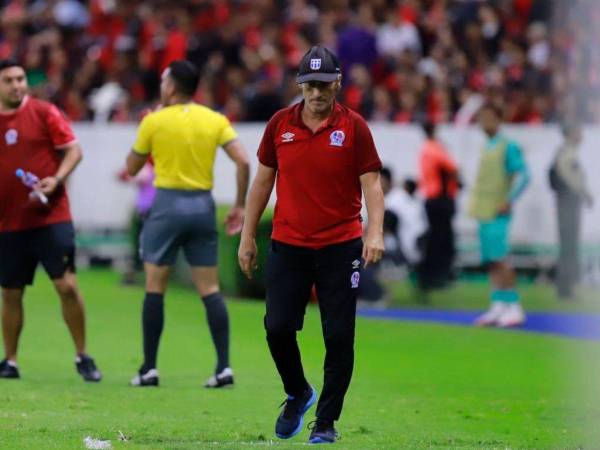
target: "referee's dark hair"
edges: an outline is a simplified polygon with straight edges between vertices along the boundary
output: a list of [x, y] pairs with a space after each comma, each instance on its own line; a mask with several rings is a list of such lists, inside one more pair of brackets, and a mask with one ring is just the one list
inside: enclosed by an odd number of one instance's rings
[[13, 67], [22, 67], [23, 66], [14, 59], [10, 58], [8, 59], [4, 59], [0, 60], [0, 71]]
[[196, 91], [200, 78], [200, 73], [195, 65], [189, 61], [185, 60], [177, 60], [169, 63], [169, 76], [171, 77], [175, 84], [177, 92], [188, 97], [192, 97]]

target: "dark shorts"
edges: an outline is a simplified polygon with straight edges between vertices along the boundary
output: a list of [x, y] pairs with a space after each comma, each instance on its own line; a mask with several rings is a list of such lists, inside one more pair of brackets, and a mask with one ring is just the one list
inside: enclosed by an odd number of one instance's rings
[[5, 288], [20, 288], [33, 283], [35, 272], [38, 264], [40, 262], [51, 279], [59, 279], [68, 271], [75, 272], [75, 234], [73, 224], [69, 221], [38, 228], [21, 231], [4, 232], [0, 233], [0, 285]]
[[215, 204], [210, 191], [190, 191], [166, 189], [158, 189], [149, 215], [144, 225], [140, 240], [140, 251], [142, 260], [159, 266], [174, 265], [178, 251], [181, 247], [190, 266], [215, 266], [217, 262], [217, 254], [218, 236], [216, 226]]

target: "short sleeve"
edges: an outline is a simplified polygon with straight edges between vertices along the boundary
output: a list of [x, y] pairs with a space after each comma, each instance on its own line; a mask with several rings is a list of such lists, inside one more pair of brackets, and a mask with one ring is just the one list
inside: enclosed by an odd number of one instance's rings
[[238, 135], [234, 128], [232, 126], [229, 120], [226, 116], [221, 116], [222, 120], [222, 127], [218, 142], [219, 146], [223, 146], [232, 141], [236, 139]]
[[154, 119], [153, 121], [154, 114], [150, 113], [145, 116], [142, 120], [138, 129], [137, 136], [136, 140], [133, 146], [133, 150], [137, 153], [144, 155], [150, 154], [152, 149], [151, 147], [152, 137], [154, 130]]
[[354, 144], [357, 157], [357, 167], [359, 175], [369, 172], [378, 171], [382, 168], [382, 164], [375, 147], [372, 135], [366, 123], [362, 118], [358, 118], [355, 123], [355, 140]]
[[526, 163], [520, 146], [516, 142], [512, 141], [507, 144], [505, 166], [506, 164], [506, 171], [510, 174], [512, 174], [526, 170]]
[[76, 139], [69, 123], [62, 113], [58, 109], [56, 106], [52, 105], [48, 108], [47, 123], [50, 138], [54, 147], [60, 149], [76, 141]]
[[274, 137], [278, 121], [275, 114], [267, 124], [266, 128], [261, 141], [257, 154], [260, 163], [266, 166], [276, 169], [278, 165], [277, 160], [276, 149]]

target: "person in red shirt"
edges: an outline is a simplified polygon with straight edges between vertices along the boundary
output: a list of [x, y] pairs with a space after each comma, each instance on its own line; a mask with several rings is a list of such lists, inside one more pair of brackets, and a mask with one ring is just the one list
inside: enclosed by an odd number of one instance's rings
[[455, 200], [458, 189], [458, 169], [452, 158], [435, 136], [435, 125], [430, 121], [422, 125], [426, 138], [419, 157], [420, 179], [420, 189], [425, 199], [425, 208], [428, 224], [422, 260], [417, 269], [419, 286], [423, 291], [443, 286], [451, 279], [452, 269], [455, 253], [454, 233], [452, 225], [452, 219], [455, 213]]
[[[383, 252], [383, 226], [384, 204], [379, 174], [382, 166], [368, 126], [359, 115], [334, 100], [341, 87], [341, 74], [337, 57], [323, 46], [314, 46], [303, 56], [296, 81], [301, 87], [304, 100], [275, 114], [268, 123], [258, 151], [258, 170], [248, 199], [246, 217], [238, 253], [241, 269], [250, 278], [256, 265], [257, 250], [255, 240], [257, 225], [276, 183], [277, 200], [273, 222], [272, 241], [267, 264], [267, 283], [265, 324], [268, 345], [282, 380], [287, 397], [285, 407], [276, 422], [276, 435], [286, 440], [300, 432], [304, 415], [316, 400], [316, 392], [304, 375], [295, 333], [301, 329], [312, 286], [316, 287], [326, 348], [324, 385], [316, 413], [317, 418], [309, 439], [311, 443], [335, 442], [337, 434], [333, 423], [339, 418], [353, 370], [356, 302], [361, 267], [379, 261]], [[361, 195], [365, 197], [369, 221], [363, 245], [361, 217]]]
[[[2, 289], [2, 324], [5, 359], [0, 362], [0, 378], [19, 378], [20, 374], [16, 363], [18, 342], [23, 323], [23, 299], [25, 286], [32, 284], [37, 264], [41, 263], [52, 281], [61, 300], [63, 316], [74, 341], [76, 349], [76, 369], [86, 381], [100, 381], [101, 375], [93, 360], [86, 352], [84, 303], [77, 287], [74, 261], [75, 243], [67, 193], [63, 183], [82, 158], [82, 152], [67, 121], [54, 105], [27, 96], [27, 83], [24, 68], [13, 60], [0, 60], [0, 285]], [[15, 174], [20, 169], [38, 177], [28, 187]]]

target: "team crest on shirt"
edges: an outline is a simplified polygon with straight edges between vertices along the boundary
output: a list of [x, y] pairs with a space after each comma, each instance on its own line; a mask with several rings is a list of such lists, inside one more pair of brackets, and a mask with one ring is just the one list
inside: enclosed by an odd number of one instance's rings
[[334, 130], [330, 135], [330, 145], [335, 146], [342, 146], [345, 139], [345, 133], [341, 130]]
[[313, 70], [319, 70], [321, 67], [321, 62], [322, 62], [321, 58], [314, 58], [310, 60], [310, 68]]
[[360, 279], [360, 273], [357, 271], [356, 271], [352, 273], [351, 278], [351, 288], [355, 289], [358, 288]]
[[10, 129], [6, 131], [5, 136], [5, 140], [7, 145], [13, 145], [17, 143], [18, 137], [18, 131], [14, 129]]
[[295, 136], [295, 134], [290, 132], [285, 132], [285, 133], [281, 135], [282, 141], [284, 143], [288, 142], [292, 142]]

